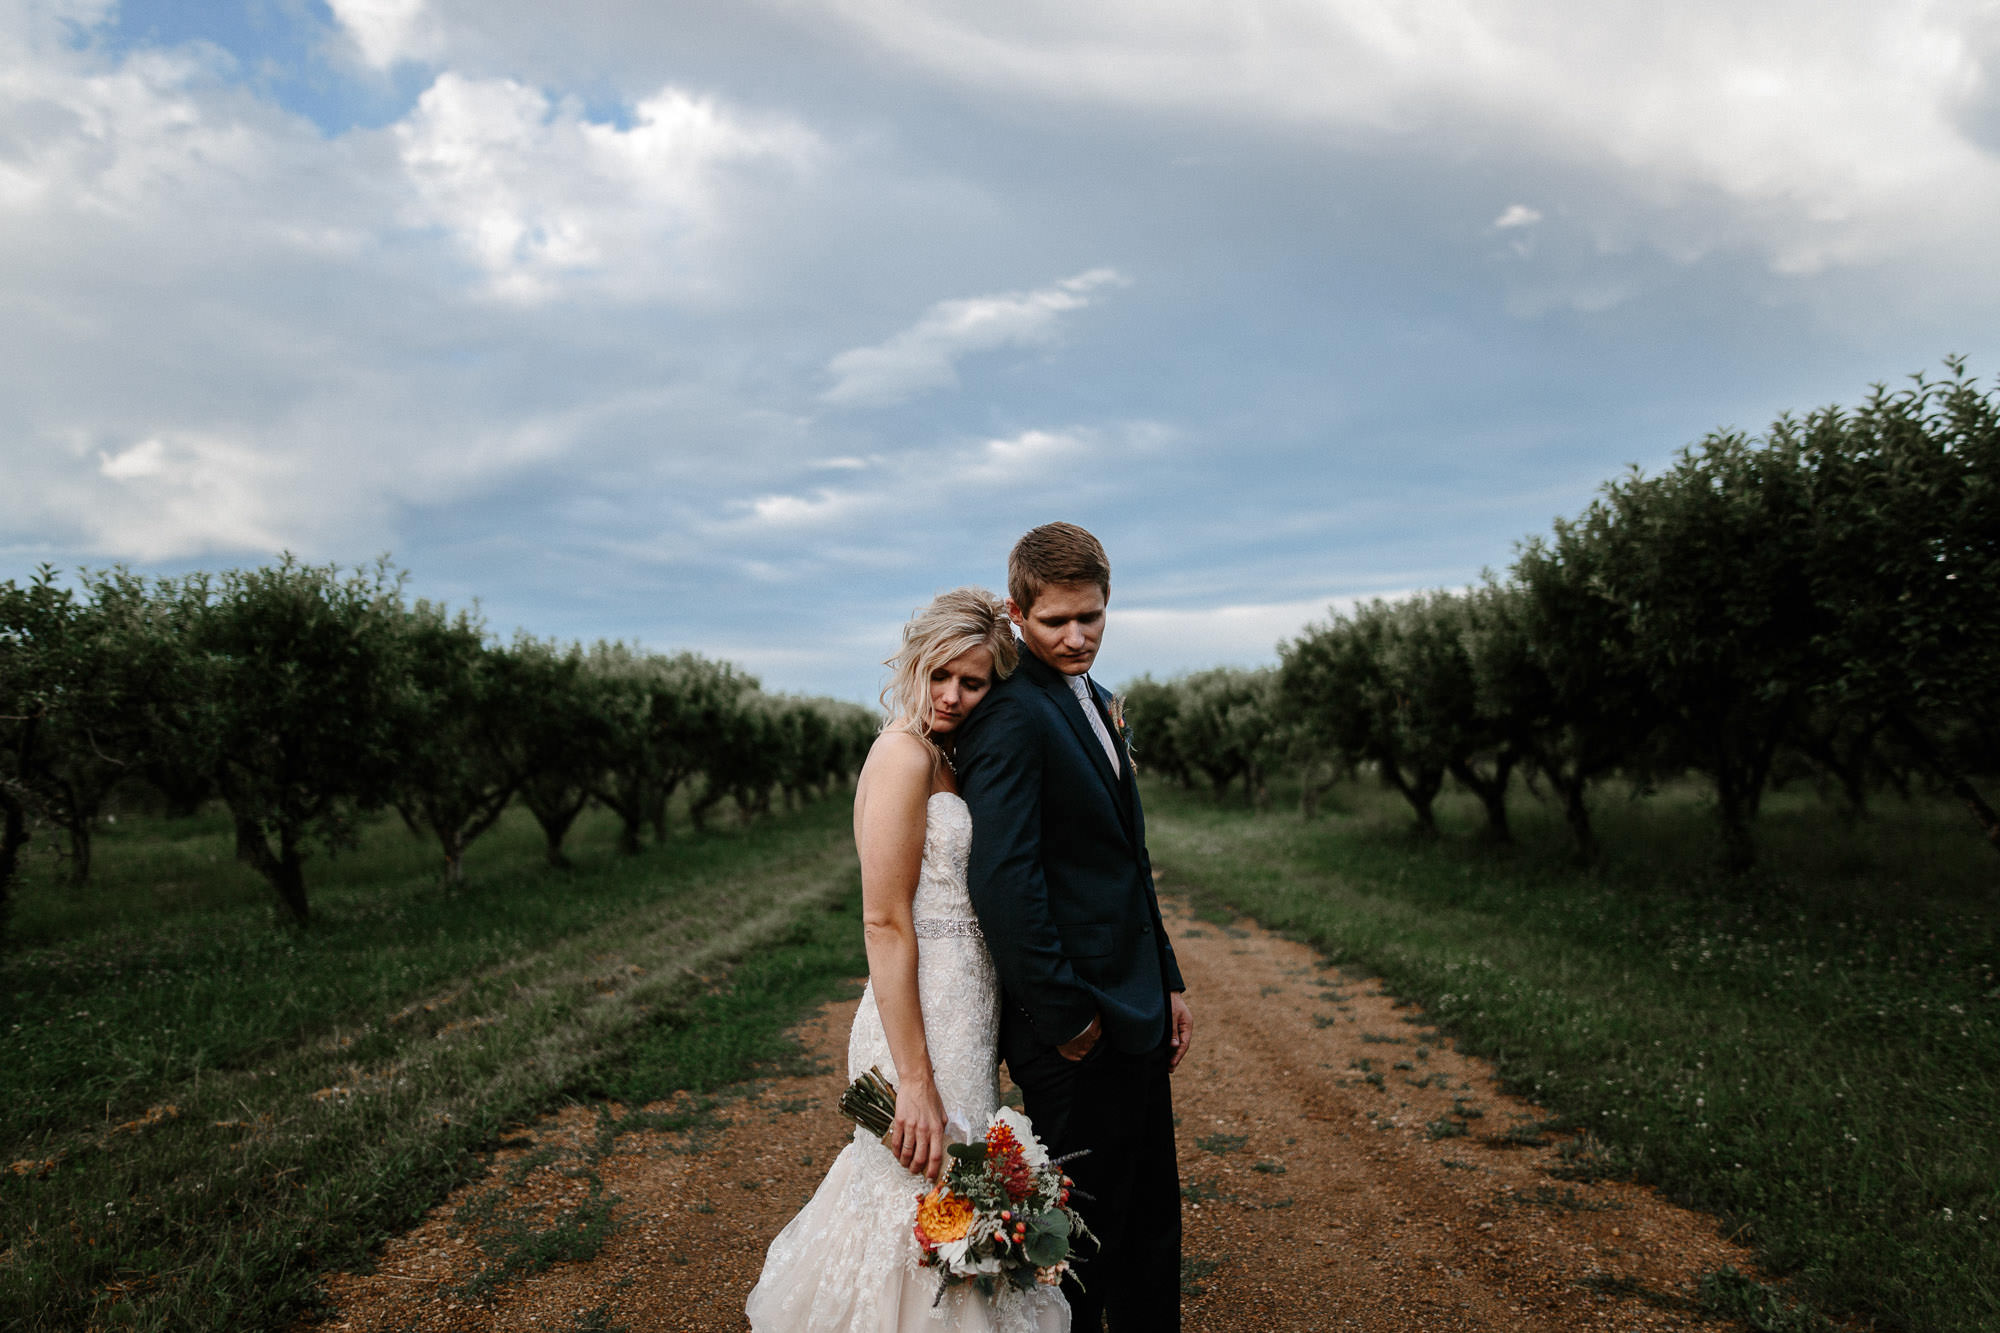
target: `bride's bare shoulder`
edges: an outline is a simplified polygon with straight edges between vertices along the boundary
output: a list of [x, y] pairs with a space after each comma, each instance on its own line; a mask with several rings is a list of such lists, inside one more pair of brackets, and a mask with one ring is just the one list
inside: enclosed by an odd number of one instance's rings
[[928, 788], [934, 759], [932, 748], [919, 737], [903, 731], [885, 731], [876, 737], [864, 762], [860, 777], [872, 786], [887, 785], [897, 787], [920, 784]]

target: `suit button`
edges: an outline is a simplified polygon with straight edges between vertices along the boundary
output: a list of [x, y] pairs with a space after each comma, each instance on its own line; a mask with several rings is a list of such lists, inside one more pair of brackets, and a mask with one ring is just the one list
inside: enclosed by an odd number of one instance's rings
[[1151, 927], [1149, 923], [1145, 925], [1142, 925], [1142, 934], [1151, 934]]

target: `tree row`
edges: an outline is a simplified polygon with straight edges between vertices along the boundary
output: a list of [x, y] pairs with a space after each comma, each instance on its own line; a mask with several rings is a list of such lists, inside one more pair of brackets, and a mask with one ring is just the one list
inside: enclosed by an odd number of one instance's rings
[[286, 559], [269, 567], [148, 580], [121, 570], [84, 575], [79, 589], [60, 586], [48, 568], [26, 583], [0, 582], [0, 913], [30, 837], [48, 830], [74, 880], [89, 876], [92, 834], [111, 801], [141, 790], [176, 815], [220, 800], [233, 822], [238, 856], [267, 880], [293, 918], [308, 919], [308, 855], [352, 845], [358, 817], [389, 808], [440, 845], [446, 878], [461, 879], [465, 851], [517, 799], [541, 825], [550, 863], [563, 865], [565, 837], [580, 814], [594, 802], [619, 816], [621, 849], [636, 853], [646, 830], [665, 838], [669, 800], [680, 792], [698, 826], [727, 797], [749, 816], [842, 783], [857, 770], [877, 726], [869, 710], [834, 700], [767, 695], [751, 675], [692, 653], [658, 655], [620, 643], [558, 644], [525, 636], [495, 644], [471, 614], [403, 596], [401, 576], [384, 565], [348, 572]]
[[1947, 377], [1892, 392], [1880, 386], [1858, 407], [1782, 417], [1765, 434], [1712, 433], [1653, 477], [1635, 470], [1609, 483], [1583, 513], [1522, 544], [1511, 569], [1463, 592], [1433, 592], [1337, 614], [1282, 646], [1277, 670], [1206, 672], [1168, 683], [1134, 682], [1128, 703], [1139, 759], [1171, 778], [1258, 789], [1272, 765], [1299, 765], [1310, 801], [1332, 772], [1367, 768], [1407, 799], [1421, 828], [1433, 830], [1432, 804], [1448, 779], [1481, 799], [1491, 836], [1508, 838], [1507, 804], [1517, 776], [1559, 799], [1580, 854], [1591, 856], [1590, 791], [1613, 776], [1643, 785], [1693, 773], [1712, 789], [1724, 865], [1739, 871], [1753, 863], [1759, 803], [1774, 781], [1811, 771], [1859, 816], [1874, 792], [1920, 783], [1955, 794], [1999, 851], [2000, 819], [1980, 787], [2000, 771], [2000, 391], [1982, 389], [1952, 360]]

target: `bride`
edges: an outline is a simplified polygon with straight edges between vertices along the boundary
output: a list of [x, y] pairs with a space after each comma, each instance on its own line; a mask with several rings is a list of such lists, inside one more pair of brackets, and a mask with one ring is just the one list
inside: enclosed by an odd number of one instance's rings
[[854, 826], [862, 874], [869, 979], [849, 1035], [848, 1078], [877, 1066], [897, 1087], [894, 1122], [880, 1141], [861, 1128], [834, 1161], [814, 1196], [773, 1241], [745, 1308], [754, 1333], [909, 1333], [938, 1328], [996, 1333], [1067, 1333], [1069, 1309], [1058, 1289], [1041, 1285], [1025, 1293], [1004, 1282], [990, 1299], [964, 1283], [940, 1293], [939, 1273], [919, 1267], [913, 1228], [916, 1198], [947, 1164], [946, 1144], [977, 1138], [998, 1106], [998, 984], [966, 891], [971, 819], [957, 792], [951, 756], [956, 731], [994, 683], [1016, 665], [1016, 644], [1003, 606], [984, 590], [964, 588], [940, 595], [906, 624], [883, 703], [891, 714], [861, 770], [856, 786]]

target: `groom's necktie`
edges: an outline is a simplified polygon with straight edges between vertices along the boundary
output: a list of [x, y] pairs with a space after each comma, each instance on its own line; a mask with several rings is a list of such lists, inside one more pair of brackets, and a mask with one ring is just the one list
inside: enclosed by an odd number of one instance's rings
[[1092, 729], [1103, 747], [1115, 776], [1121, 773], [1120, 759], [1117, 748], [1098, 710], [1085, 675], [1067, 676], [1071, 691], [1076, 697]]

